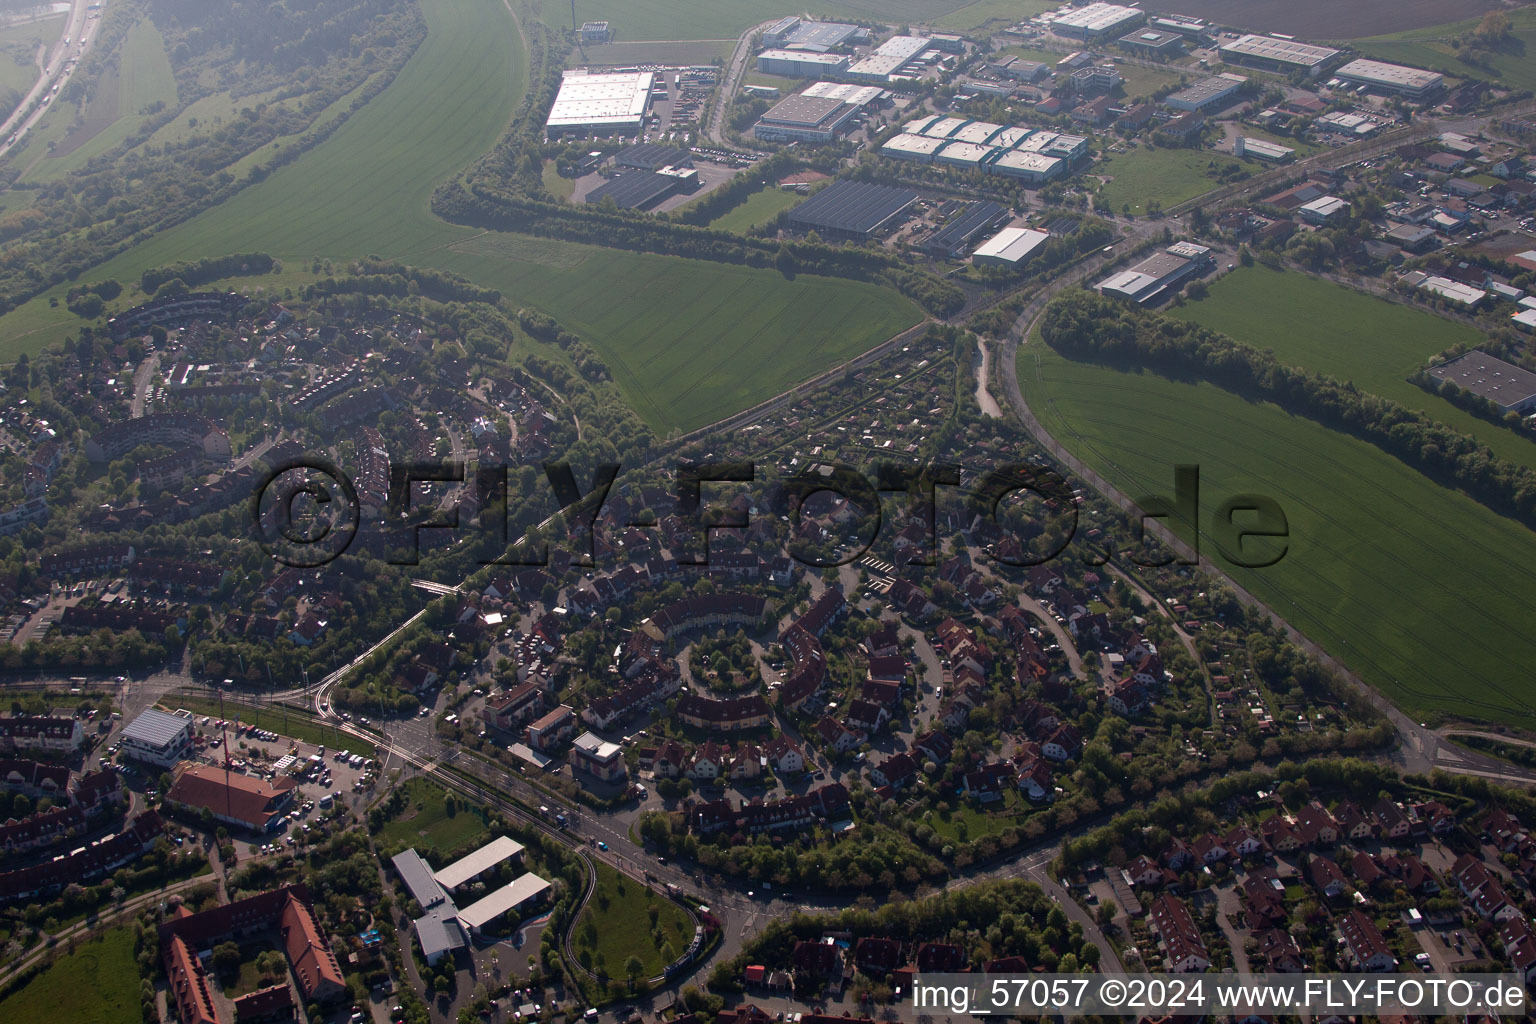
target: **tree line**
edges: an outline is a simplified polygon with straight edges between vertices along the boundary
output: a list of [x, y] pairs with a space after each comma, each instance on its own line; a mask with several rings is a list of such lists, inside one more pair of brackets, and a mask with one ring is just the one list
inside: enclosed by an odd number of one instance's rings
[[1360, 391], [1354, 384], [1282, 364], [1272, 353], [1251, 348], [1202, 326], [1164, 316], [1142, 316], [1113, 299], [1081, 290], [1056, 298], [1045, 311], [1041, 335], [1050, 346], [1070, 358], [1152, 367], [1167, 373], [1197, 376], [1248, 398], [1272, 402], [1282, 408], [1368, 442], [1443, 485], [1459, 488], [1487, 507], [1536, 529], [1536, 470], [1500, 458], [1475, 439], [1391, 400]]

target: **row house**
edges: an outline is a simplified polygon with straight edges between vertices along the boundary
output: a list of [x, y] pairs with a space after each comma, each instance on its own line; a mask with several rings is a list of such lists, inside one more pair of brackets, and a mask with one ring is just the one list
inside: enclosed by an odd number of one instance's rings
[[146, 811], [133, 820], [122, 832], [101, 839], [66, 856], [33, 866], [0, 873], [0, 902], [37, 899], [71, 884], [92, 882], [134, 861], [152, 847], [163, 831], [162, 819], [153, 811]]
[[[485, 722], [505, 732], [512, 732], [541, 712], [544, 707], [544, 691], [536, 682], [528, 682], [486, 700], [482, 714]], [[583, 719], [591, 722], [584, 711]]]
[[733, 591], [686, 598], [658, 611], [648, 620], [665, 638], [670, 639], [680, 633], [703, 628], [717, 628], [729, 625], [752, 626], [760, 622], [766, 610], [766, 599]]
[[1177, 897], [1164, 892], [1154, 900], [1149, 910], [1150, 921], [1157, 934], [1164, 953], [1166, 970], [1175, 973], [1203, 972], [1212, 965], [1198, 928], [1187, 906]]
[[68, 756], [79, 752], [86, 738], [82, 721], [75, 717], [14, 715], [0, 718], [0, 754], [37, 753]]
[[613, 694], [595, 698], [582, 713], [582, 720], [594, 728], [604, 729], [628, 720], [679, 692], [681, 685], [680, 674], [674, 664], [656, 665], [640, 677], [626, 684]]
[[791, 711], [799, 710], [820, 693], [824, 685], [826, 676], [826, 655], [815, 634], [797, 622], [781, 635], [780, 642], [790, 662], [789, 669], [779, 688], [779, 702], [781, 707]]
[[751, 802], [734, 809], [728, 798], [697, 805], [690, 810], [690, 823], [702, 835], [727, 832], [751, 835], [773, 832], [799, 831], [821, 822], [835, 822], [841, 820], [848, 812], [848, 792], [841, 783], [830, 783], [801, 796], [788, 798], [772, 803]]
[[1346, 958], [1359, 971], [1381, 972], [1393, 970], [1398, 965], [1385, 939], [1370, 916], [1358, 908], [1353, 908], [1338, 920], [1338, 929]]
[[22, 759], [0, 759], [0, 787], [9, 793], [25, 795], [34, 800], [46, 797], [58, 800], [68, 793], [71, 773], [67, 766], [44, 763]]
[[683, 723], [698, 728], [718, 732], [738, 732], [767, 726], [772, 720], [771, 708], [759, 693], [733, 698], [713, 699], [687, 692], [678, 699], [675, 709], [675, 717]]
[[1512, 917], [1520, 916], [1519, 908], [1510, 901], [1501, 882], [1480, 858], [1472, 854], [1463, 854], [1453, 865], [1451, 874], [1462, 894], [1472, 905], [1479, 916], [1487, 920], [1502, 921]]
[[1516, 917], [1503, 922], [1499, 929], [1499, 934], [1505, 956], [1529, 987], [1536, 979], [1536, 935], [1523, 917]]

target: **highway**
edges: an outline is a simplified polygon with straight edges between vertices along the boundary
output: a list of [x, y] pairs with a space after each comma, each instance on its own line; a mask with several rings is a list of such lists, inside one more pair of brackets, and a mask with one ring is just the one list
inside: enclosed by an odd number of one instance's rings
[[[45, 116], [56, 100], [57, 94], [70, 80], [83, 57], [96, 41], [101, 25], [100, 12], [88, 11], [90, 0], [72, 0], [63, 36], [47, 51], [41, 62], [42, 74], [15, 111], [0, 124], [0, 159], [25, 143], [27, 134]], [[70, 40], [67, 47], [62, 40], [66, 38]]]

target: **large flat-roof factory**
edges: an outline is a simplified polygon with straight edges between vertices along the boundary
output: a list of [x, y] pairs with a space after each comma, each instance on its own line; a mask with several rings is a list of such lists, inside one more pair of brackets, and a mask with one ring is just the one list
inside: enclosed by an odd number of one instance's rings
[[1146, 13], [1140, 9], [1106, 2], [1097, 2], [1078, 8], [1064, 8], [1062, 13], [1053, 18], [1050, 24], [1052, 32], [1059, 35], [1088, 40], [1098, 40], [1124, 33], [1145, 21]]
[[841, 180], [827, 187], [789, 211], [787, 221], [791, 229], [803, 232], [814, 231], [824, 237], [842, 240], [865, 241], [898, 223], [919, 198], [916, 192], [896, 187], [845, 180]]
[[1183, 282], [1208, 270], [1213, 264], [1210, 248], [1189, 242], [1177, 242], [1154, 254], [1127, 270], [1119, 271], [1102, 280], [1095, 286], [1102, 294], [1119, 296], [1142, 304], [1149, 304], [1169, 297]]
[[968, 168], [978, 168], [986, 173], [1017, 178], [1031, 184], [1048, 182], [1068, 172], [1087, 155], [1090, 146], [1086, 137], [1053, 131], [969, 120], [964, 118], [929, 115], [903, 125], [903, 131], [880, 146], [881, 155], [898, 159]]
[[653, 72], [592, 72], [577, 70], [564, 72], [561, 85], [546, 122], [546, 132], [551, 135], [570, 133], [585, 134], [640, 133], [654, 81]]
[[797, 94], [788, 97], [763, 114], [753, 129], [754, 136], [760, 140], [780, 142], [829, 142], [842, 133], [861, 110], [879, 101], [883, 91], [876, 86], [862, 86], [850, 83], [816, 82]]
[[1334, 73], [1335, 78], [1347, 83], [1417, 99], [1435, 93], [1443, 84], [1443, 76], [1435, 72], [1407, 66], [1366, 59], [1356, 59], [1338, 68]]
[[1494, 403], [1504, 412], [1529, 413], [1536, 409], [1536, 374], [1479, 350], [1473, 350], [1430, 369], [1428, 373], [1444, 384], [1453, 384], [1462, 389]]
[[1222, 44], [1219, 49], [1223, 59], [1231, 63], [1242, 64], [1267, 70], [1288, 73], [1298, 70], [1304, 70], [1315, 76], [1325, 63], [1339, 56], [1341, 51], [1331, 48], [1302, 43], [1295, 40], [1248, 33], [1233, 41]]

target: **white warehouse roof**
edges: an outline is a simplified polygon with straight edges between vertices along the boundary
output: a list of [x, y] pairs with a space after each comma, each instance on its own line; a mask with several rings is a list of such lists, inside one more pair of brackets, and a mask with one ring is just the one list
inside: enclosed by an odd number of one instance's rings
[[523, 845], [506, 836], [500, 836], [477, 850], [448, 865], [435, 873], [436, 881], [445, 888], [451, 890], [505, 861], [519, 856], [524, 849]]
[[187, 728], [193, 724], [191, 715], [177, 715], [151, 708], [138, 715], [124, 730], [123, 737], [151, 747], [165, 747], [173, 745]]
[[531, 873], [527, 873], [459, 912], [459, 921], [470, 930], [477, 930], [497, 918], [545, 892], [551, 887], [549, 882]]
[[1016, 264], [1026, 257], [1050, 237], [1046, 232], [1027, 228], [1009, 227], [1002, 230], [996, 235], [986, 241], [974, 251], [973, 257], [1001, 260]]
[[576, 71], [566, 72], [547, 121], [548, 128], [577, 128], [627, 124], [638, 125], [646, 109], [653, 82], [652, 72], [616, 73], [591, 73]]

